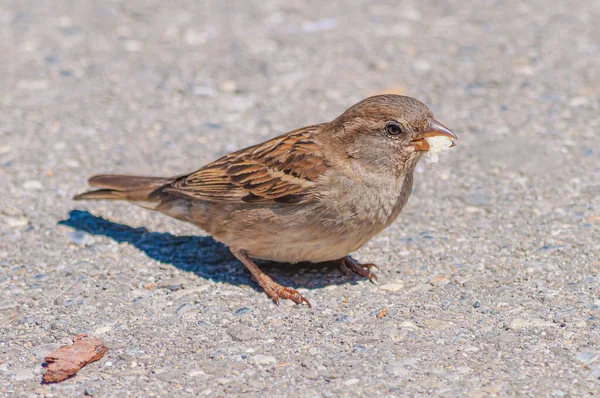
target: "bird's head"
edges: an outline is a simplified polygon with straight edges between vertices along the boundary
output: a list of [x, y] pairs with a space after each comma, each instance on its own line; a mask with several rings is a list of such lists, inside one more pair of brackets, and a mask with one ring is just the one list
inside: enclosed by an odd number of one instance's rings
[[368, 170], [384, 173], [392, 173], [398, 175], [406, 174], [412, 171], [422, 154], [430, 149], [426, 138], [442, 136], [454, 141], [458, 137], [446, 127], [435, 119], [429, 108], [421, 102], [411, 97], [398, 95], [378, 95], [366, 99], [351, 107], [340, 116], [330, 123], [332, 141], [342, 156], [352, 158], [355, 164]]

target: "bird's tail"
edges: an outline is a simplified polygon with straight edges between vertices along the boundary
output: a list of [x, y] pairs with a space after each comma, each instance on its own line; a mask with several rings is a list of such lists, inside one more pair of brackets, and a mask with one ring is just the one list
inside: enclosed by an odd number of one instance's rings
[[123, 200], [135, 202], [145, 207], [152, 207], [153, 202], [157, 204], [161, 202], [160, 188], [172, 181], [172, 179], [160, 177], [151, 177], [120, 175], [98, 175], [90, 178], [88, 182], [91, 186], [100, 187], [101, 189], [90, 191], [77, 195], [72, 199], [79, 200]]

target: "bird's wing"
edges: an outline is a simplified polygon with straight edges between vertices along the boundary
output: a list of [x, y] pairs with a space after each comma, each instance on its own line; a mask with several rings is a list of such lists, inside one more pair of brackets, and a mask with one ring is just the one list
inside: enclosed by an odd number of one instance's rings
[[327, 162], [321, 151], [321, 145], [315, 139], [315, 133], [319, 131], [323, 125], [315, 125], [291, 132], [254, 146], [229, 154], [193, 173], [178, 178], [161, 190], [180, 196], [218, 203], [253, 203], [257, 204], [274, 203], [291, 204], [312, 200], [311, 189], [315, 186], [317, 178], [324, 173], [328, 166]]

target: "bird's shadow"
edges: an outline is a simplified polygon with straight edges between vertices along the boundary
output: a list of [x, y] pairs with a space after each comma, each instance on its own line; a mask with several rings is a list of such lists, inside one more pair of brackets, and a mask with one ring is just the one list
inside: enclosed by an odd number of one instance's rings
[[[152, 232], [143, 227], [134, 228], [95, 216], [87, 211], [71, 210], [69, 218], [58, 223], [92, 235], [106, 236], [119, 243], [126, 242], [141, 250], [149, 257], [182, 270], [195, 273], [197, 276], [217, 282], [223, 282], [238, 285], [249, 285], [258, 291], [263, 291], [252, 279], [243, 266], [229, 251], [227, 247], [208, 236], [179, 236], [168, 233]], [[298, 288], [318, 289], [330, 285], [338, 285], [357, 282], [357, 278], [353, 276], [349, 278], [338, 271], [338, 266], [330, 263], [313, 264], [309, 263], [287, 264], [268, 262], [259, 262], [260, 268], [282, 285]]]

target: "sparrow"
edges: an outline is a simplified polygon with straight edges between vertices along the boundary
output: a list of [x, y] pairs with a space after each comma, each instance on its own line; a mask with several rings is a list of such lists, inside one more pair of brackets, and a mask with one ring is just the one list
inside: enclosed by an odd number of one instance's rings
[[426, 138], [440, 135], [455, 140], [457, 136], [435, 119], [428, 107], [412, 97], [397, 95], [379, 95], [365, 99], [351, 107], [333, 121], [297, 129], [256, 145], [226, 155], [192, 173], [173, 177], [155, 177], [120, 175], [96, 175], [89, 179], [89, 185], [101, 188], [75, 196], [74, 200], [124, 200], [196, 225], [229, 247], [230, 251], [250, 272], [255, 280], [276, 303], [281, 299], [288, 299], [298, 304], [306, 303], [310, 308], [310, 302], [296, 290], [277, 283], [256, 265], [255, 259], [286, 263], [309, 262], [336, 262], [347, 275], [354, 273], [374, 281], [376, 276], [371, 270], [375, 264], [361, 264], [349, 256], [395, 220], [407, 202], [412, 191], [414, 169], [422, 154], [429, 149]]

